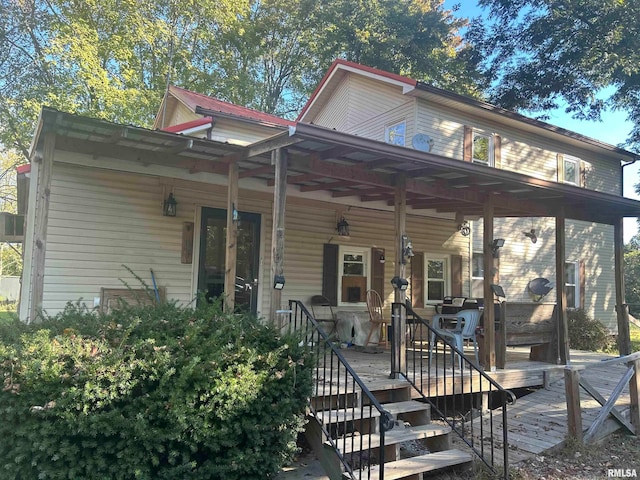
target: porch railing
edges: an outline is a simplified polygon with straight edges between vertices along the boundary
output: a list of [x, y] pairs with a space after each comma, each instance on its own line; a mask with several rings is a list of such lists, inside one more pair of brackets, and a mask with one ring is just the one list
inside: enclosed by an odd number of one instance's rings
[[310, 402], [310, 409], [321, 430], [324, 442], [328, 442], [335, 451], [345, 473], [354, 479], [364, 479], [371, 478], [371, 467], [376, 465], [379, 471], [374, 478], [384, 479], [385, 449], [373, 444], [371, 436], [361, 434], [378, 432], [380, 439], [380, 445], [385, 445], [385, 432], [393, 428], [394, 424], [393, 416], [387, 412], [365, 385], [324, 331], [320, 328], [318, 323], [300, 301], [290, 300], [289, 305], [289, 328], [298, 332], [304, 342], [313, 350], [315, 362], [314, 389], [313, 397]]
[[[425, 401], [431, 404], [434, 417], [438, 417], [449, 425], [456, 433], [494, 473], [498, 473], [501, 463], [503, 478], [508, 478], [507, 408], [516, 402], [516, 395], [502, 387], [461, 351], [456, 348], [449, 340], [443, 337], [407, 305], [400, 303], [392, 303], [392, 318], [397, 319], [406, 314], [409, 332], [406, 350], [404, 371], [394, 372], [399, 373], [409, 381]], [[493, 414], [496, 408], [501, 408], [501, 426], [498, 421], [498, 414]], [[436, 340], [430, 352], [430, 341], [432, 337]]]

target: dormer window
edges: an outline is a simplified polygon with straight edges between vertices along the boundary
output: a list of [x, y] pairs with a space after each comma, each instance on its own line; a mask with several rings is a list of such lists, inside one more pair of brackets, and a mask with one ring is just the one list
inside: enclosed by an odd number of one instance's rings
[[579, 175], [579, 164], [580, 160], [578, 158], [566, 155], [565, 154], [563, 162], [563, 175], [564, 183], [566, 183], [574, 185], [578, 185]]
[[388, 126], [385, 129], [385, 140], [386, 142], [394, 145], [405, 146], [406, 132], [406, 122], [402, 121]]
[[491, 135], [476, 131], [473, 131], [473, 145], [472, 149], [473, 155], [472, 163], [478, 163], [490, 166], [493, 166], [494, 162], [493, 153], [493, 140]]

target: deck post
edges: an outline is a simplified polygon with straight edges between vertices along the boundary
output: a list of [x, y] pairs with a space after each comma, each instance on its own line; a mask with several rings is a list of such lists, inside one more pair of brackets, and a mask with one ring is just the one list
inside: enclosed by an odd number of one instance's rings
[[55, 150], [56, 136], [55, 132], [47, 132], [44, 136], [44, 146], [41, 158], [36, 156], [35, 161], [38, 165], [37, 174], [35, 216], [33, 235], [33, 245], [30, 274], [31, 280], [31, 296], [28, 319], [29, 323], [35, 322], [42, 308], [44, 288], [44, 281], [48, 217], [49, 211], [51, 183], [53, 159]]
[[569, 366], [566, 366], [564, 373], [567, 410], [568, 432], [568, 437], [574, 439], [579, 442], [582, 442], [583, 434], [582, 418], [581, 414], [580, 397], [580, 371]]
[[237, 260], [238, 212], [238, 165], [236, 161], [229, 163], [228, 173], [227, 209], [226, 220], [226, 238], [225, 261], [224, 296], [224, 311], [231, 314], [234, 310], [235, 304], [235, 283]]
[[629, 313], [628, 306], [625, 302], [624, 263], [623, 218], [618, 218], [614, 225], [614, 240], [615, 266], [614, 270], [616, 295], [616, 307], [618, 333], [617, 342], [620, 356], [631, 355], [631, 348], [629, 324]]
[[630, 404], [630, 419], [635, 431], [636, 436], [640, 435], [640, 359], [635, 359], [632, 364], [633, 365], [634, 373], [629, 382]]
[[494, 249], [492, 249], [494, 224], [494, 204], [495, 200], [493, 196], [489, 195], [483, 206], [483, 248], [484, 274], [483, 289], [484, 305], [483, 319], [484, 337], [484, 358], [481, 360], [486, 371], [496, 371], [495, 335], [495, 321], [494, 294], [491, 287], [495, 273], [494, 254]]
[[565, 225], [565, 217], [564, 208], [560, 206], [560, 210], [556, 217], [556, 281], [557, 303], [557, 318], [558, 340], [559, 344], [558, 353], [560, 363], [566, 365], [570, 362], [570, 357], [568, 331], [567, 302], [565, 283], [565, 252], [566, 248]]
[[[285, 220], [286, 193], [287, 181], [287, 174], [288, 162], [286, 150], [279, 148], [272, 152], [271, 161], [275, 168], [275, 178], [273, 208], [272, 231], [271, 277], [269, 281], [273, 282], [276, 275], [284, 275]], [[275, 289], [272, 284], [267, 287], [271, 289], [270, 308], [270, 317], [271, 322], [276, 322], [276, 311], [281, 308], [282, 290]]]
[[[394, 208], [395, 216], [396, 253], [394, 275], [404, 279], [406, 278], [406, 258], [403, 251], [403, 237], [406, 231], [406, 177], [401, 173], [396, 179]], [[390, 376], [397, 377], [400, 372], [406, 372], [406, 310], [401, 307], [399, 316], [393, 324], [392, 361], [393, 370]], [[394, 301], [397, 303], [405, 304], [406, 296], [406, 291], [394, 288]]]

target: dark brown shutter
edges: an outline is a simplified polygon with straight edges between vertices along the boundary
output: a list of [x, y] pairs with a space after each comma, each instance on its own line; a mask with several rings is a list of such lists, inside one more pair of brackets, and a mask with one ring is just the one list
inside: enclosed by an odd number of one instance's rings
[[494, 167], [499, 168], [501, 167], [501, 139], [500, 135], [495, 134], [493, 138], [494, 142]]
[[560, 183], [564, 182], [564, 158], [562, 154], [558, 153], [557, 156], [557, 181]]
[[323, 266], [322, 289], [322, 295], [326, 297], [329, 301], [330, 305], [337, 306], [338, 292], [337, 293], [338, 277], [338, 245], [334, 244], [324, 244], [323, 255]]
[[462, 256], [458, 255], [451, 255], [451, 274], [452, 296], [461, 297], [463, 284], [462, 277]]
[[385, 255], [385, 249], [373, 247], [371, 250], [371, 283], [372, 289], [377, 291], [384, 303], [385, 296], [384, 291], [385, 280], [384, 275], [384, 264], [380, 262], [380, 258]]
[[586, 293], [585, 288], [585, 264], [584, 260], [580, 260], [578, 265], [579, 285], [579, 308], [584, 310], [585, 306], [585, 297]]
[[424, 257], [423, 253], [415, 252], [413, 257], [411, 259], [411, 283], [410, 288], [412, 308], [424, 308]]
[[469, 126], [464, 126], [463, 152], [463, 160], [467, 162], [472, 162], [473, 156], [473, 128]]

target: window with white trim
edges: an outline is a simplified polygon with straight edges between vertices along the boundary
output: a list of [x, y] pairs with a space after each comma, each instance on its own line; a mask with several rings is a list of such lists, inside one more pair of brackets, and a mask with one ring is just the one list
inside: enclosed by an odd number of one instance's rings
[[564, 286], [566, 294], [567, 304], [567, 308], [574, 309], [579, 308], [580, 304], [579, 279], [579, 266], [578, 262], [565, 262], [565, 279]]
[[473, 132], [472, 159], [473, 163], [478, 163], [490, 166], [494, 166], [494, 155], [493, 136], [487, 133], [475, 130]]
[[425, 303], [430, 304], [441, 303], [445, 296], [449, 295], [450, 289], [450, 283], [449, 260], [448, 256], [440, 255], [435, 255], [425, 254]]
[[402, 121], [397, 123], [390, 125], [385, 128], [385, 140], [386, 142], [394, 145], [405, 146], [406, 134], [406, 121]]
[[472, 259], [472, 278], [484, 278], [484, 254], [481, 252], [473, 252]]
[[369, 267], [369, 263], [370, 249], [362, 247], [340, 246], [339, 251], [338, 294], [338, 305], [366, 305], [366, 291], [370, 288]]
[[563, 155], [563, 179], [564, 183], [575, 185], [579, 185], [579, 170], [580, 160], [579, 158], [567, 155]]

